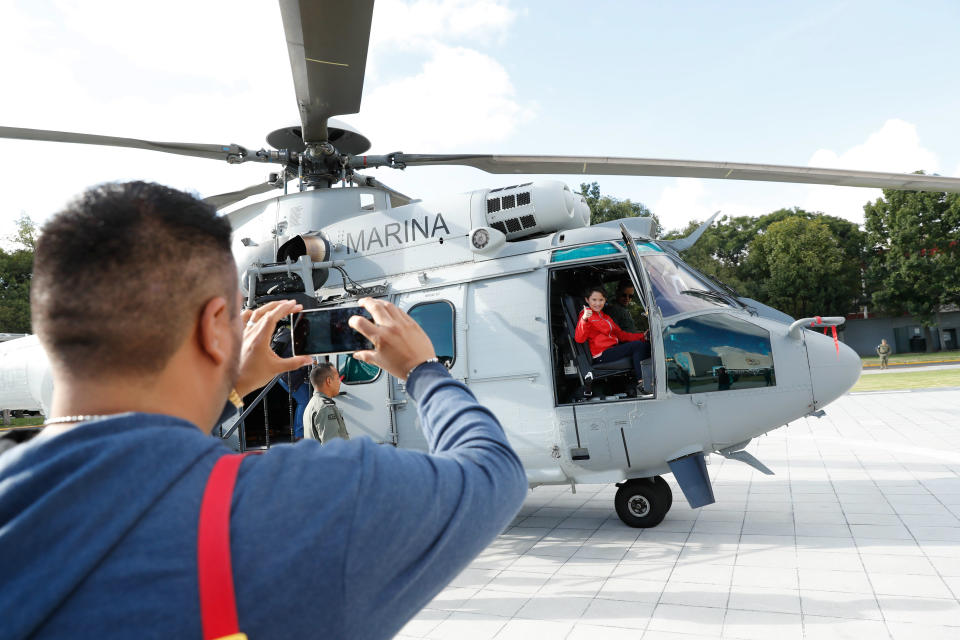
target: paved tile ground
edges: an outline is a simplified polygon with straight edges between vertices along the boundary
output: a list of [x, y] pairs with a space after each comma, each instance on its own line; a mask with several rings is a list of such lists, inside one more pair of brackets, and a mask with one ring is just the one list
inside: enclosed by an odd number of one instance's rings
[[784, 640], [815, 638], [958, 640], [960, 630], [960, 390], [846, 395], [829, 407], [825, 418], [804, 418], [754, 441], [748, 449], [778, 474], [765, 477], [741, 463], [712, 456], [710, 470], [718, 503], [692, 511], [669, 476], [675, 496], [674, 507], [660, 527], [638, 531], [624, 526], [613, 512], [614, 486], [579, 486], [575, 495], [568, 488], [542, 487], [531, 491], [517, 520], [468, 568], [401, 631], [400, 638], [459, 639], [589, 639], [694, 640], [700, 638]]

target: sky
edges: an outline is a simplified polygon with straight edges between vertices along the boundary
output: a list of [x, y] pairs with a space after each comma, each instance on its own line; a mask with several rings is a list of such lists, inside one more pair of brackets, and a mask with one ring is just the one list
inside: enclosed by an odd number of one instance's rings
[[[372, 153], [482, 153], [614, 156], [764, 163], [960, 175], [960, 85], [955, 81], [960, 53], [960, 3], [950, 0], [909, 3], [881, 0], [779, 2], [755, 1], [697, 2], [530, 0], [376, 0], [361, 113], [341, 117], [373, 141]], [[277, 3], [260, 0], [173, 0], [148, 4], [117, 0], [0, 0], [0, 126], [28, 127], [167, 141], [238, 144], [256, 150], [271, 130], [297, 123], [296, 102]], [[251, 163], [242, 166], [147, 151], [0, 139], [0, 238], [13, 233], [13, 221], [24, 212], [41, 223], [89, 185], [112, 180], [146, 179], [208, 196], [262, 182], [273, 167]], [[757, 215], [796, 206], [863, 222], [863, 204], [882, 195], [879, 190], [698, 179], [556, 176], [577, 191], [581, 182], [597, 180], [603, 194], [646, 204], [669, 230], [720, 211], [729, 215]], [[382, 168], [369, 173], [394, 188], [417, 198], [516, 184], [517, 176], [498, 176], [470, 168], [422, 167], [398, 171]]]

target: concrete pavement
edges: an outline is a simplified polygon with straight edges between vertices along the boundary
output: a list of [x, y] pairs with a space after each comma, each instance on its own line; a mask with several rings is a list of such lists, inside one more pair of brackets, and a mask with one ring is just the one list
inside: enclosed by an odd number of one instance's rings
[[580, 486], [574, 495], [566, 486], [532, 489], [519, 517], [476, 561], [403, 629], [400, 638], [550, 639], [626, 638], [647, 640], [853, 638], [960, 639], [960, 390], [846, 396], [827, 407], [825, 418], [804, 418], [754, 441], [747, 449], [778, 473], [766, 477], [742, 463], [713, 456], [709, 468], [719, 502], [699, 510], [690, 509], [670, 476], [676, 502], [664, 522], [656, 528], [642, 531], [623, 526], [613, 511], [614, 486]]

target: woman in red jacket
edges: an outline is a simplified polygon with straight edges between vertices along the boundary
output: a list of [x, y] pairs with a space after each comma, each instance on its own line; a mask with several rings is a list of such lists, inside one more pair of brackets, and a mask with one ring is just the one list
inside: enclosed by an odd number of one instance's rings
[[638, 381], [642, 380], [641, 362], [650, 356], [650, 348], [643, 333], [631, 333], [623, 331], [608, 315], [604, 314], [602, 310], [606, 302], [605, 292], [599, 287], [592, 287], [587, 291], [585, 299], [586, 303], [578, 319], [574, 338], [579, 343], [587, 342], [595, 363], [609, 362], [630, 356]]

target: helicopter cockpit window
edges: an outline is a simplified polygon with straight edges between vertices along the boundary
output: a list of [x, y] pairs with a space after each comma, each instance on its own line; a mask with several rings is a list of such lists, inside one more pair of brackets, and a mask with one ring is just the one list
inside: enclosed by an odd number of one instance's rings
[[453, 307], [448, 301], [438, 301], [418, 304], [409, 310], [409, 314], [424, 330], [430, 338], [436, 350], [436, 354], [441, 363], [449, 368], [453, 365], [456, 356], [455, 343], [455, 312]]
[[692, 272], [666, 255], [643, 257], [644, 265], [649, 275], [654, 297], [664, 318], [686, 312], [733, 306], [730, 302], [712, 286], [706, 283]]
[[374, 381], [379, 375], [381, 369], [373, 365], [362, 362], [353, 358], [351, 354], [339, 354], [337, 357], [337, 368], [343, 384], [360, 384]]
[[776, 382], [769, 332], [753, 324], [726, 314], [708, 314], [685, 319], [665, 327], [663, 334], [668, 386], [673, 393], [684, 394], [734, 390], [773, 386]]

